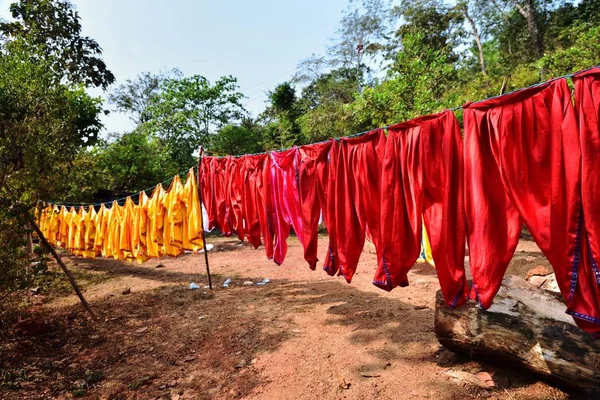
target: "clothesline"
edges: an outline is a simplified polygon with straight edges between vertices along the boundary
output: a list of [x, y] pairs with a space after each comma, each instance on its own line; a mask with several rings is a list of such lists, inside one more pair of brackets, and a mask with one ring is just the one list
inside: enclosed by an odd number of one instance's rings
[[[55, 205], [59, 207], [63, 206], [68, 207], [90, 207], [88, 206], [98, 207], [102, 205], [110, 205], [115, 201], [118, 203], [124, 202], [128, 197], [133, 197], [138, 196], [142, 192], [151, 192], [160, 184], [165, 185], [173, 180], [175, 176], [173, 176], [148, 188], [140, 190], [139, 192], [113, 200], [105, 202], [93, 203], [58, 203], [46, 201], [43, 203]], [[175, 175], [181, 176], [187, 173], [190, 169], [194, 168], [196, 171], [198, 168], [197, 164], [180, 172]]]
[[[600, 67], [570, 75], [573, 82], [559, 78], [480, 103], [465, 103], [462, 130], [456, 114], [449, 110], [416, 118], [384, 130], [374, 129], [357, 140], [329, 140], [324, 143], [295, 147], [283, 152], [271, 152], [253, 157], [205, 157], [200, 165], [208, 229], [216, 228], [225, 236], [236, 236], [256, 248], [263, 246], [266, 258], [278, 265], [284, 264], [288, 250], [288, 238], [294, 232], [309, 268], [314, 270], [319, 264], [330, 276], [342, 276], [350, 284], [357, 270], [366, 239], [374, 245], [377, 261], [372, 284], [387, 291], [409, 285], [409, 273], [422, 250], [421, 218], [426, 227], [442, 295], [448, 307], [459, 307], [470, 299], [477, 300], [484, 309], [489, 308], [498, 292], [525, 225], [553, 269], [567, 312], [581, 329], [600, 337], [600, 222], [600, 172], [596, 157], [599, 152]], [[320, 218], [328, 232], [327, 243], [319, 243]], [[465, 260], [466, 241], [468, 245], [471, 283], [467, 279]]]
[[[474, 104], [509, 95], [521, 91], [537, 87], [561, 79], [568, 79], [597, 67], [596, 65], [573, 73], [567, 74], [557, 77], [509, 92], [472, 102], [469, 104]], [[44, 202], [47, 203], [59, 206], [72, 207], [82, 207], [109, 205], [113, 203], [113, 201], [121, 202], [125, 201], [127, 197], [136, 196], [136, 194], [124, 197], [114, 200], [105, 202], [93, 203], [66, 203]], [[373, 128], [365, 131], [345, 136], [334, 138], [337, 140], [344, 138], [351, 138], [358, 137], [377, 129], [387, 129], [390, 125], [386, 125], [378, 128]], [[288, 150], [289, 148], [261, 152], [244, 154], [245, 155], [258, 155], [276, 152], [282, 152]], [[173, 177], [166, 180], [146, 189], [139, 191], [141, 193], [142, 191], [146, 192], [151, 191], [160, 184], [165, 184], [171, 181]], [[197, 168], [196, 164], [179, 173], [178, 175], [184, 174], [192, 168]], [[447, 110], [454, 111], [464, 108], [464, 104], [450, 109]], [[317, 144], [329, 141], [330, 139], [312, 143], [310, 144]], [[224, 158], [228, 156], [218, 156], [218, 158]], [[237, 155], [234, 157], [240, 157], [244, 155]]]

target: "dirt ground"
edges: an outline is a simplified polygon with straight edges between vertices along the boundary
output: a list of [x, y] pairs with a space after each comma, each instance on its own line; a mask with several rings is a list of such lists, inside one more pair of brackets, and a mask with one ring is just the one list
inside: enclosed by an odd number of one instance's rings
[[[233, 239], [211, 238], [215, 248], [209, 252], [214, 290], [202, 289], [207, 284], [203, 254], [191, 254], [175, 259], [152, 260], [142, 265], [106, 259], [88, 260], [66, 256], [69, 267], [81, 276], [87, 298], [101, 321], [92, 323], [74, 295], [59, 296], [43, 293], [34, 297], [35, 305], [20, 330], [0, 339], [0, 399], [11, 399], [228, 399], [563, 399], [579, 397], [548, 385], [520, 371], [470, 360], [446, 350], [439, 345], [433, 331], [435, 293], [439, 288], [434, 268], [425, 264], [416, 264], [409, 276], [411, 286], [387, 293], [371, 285], [377, 258], [368, 247], [363, 253], [357, 273], [351, 285], [320, 270], [310, 271], [303, 259], [300, 244], [292, 238], [286, 262], [280, 268], [266, 259], [262, 248], [256, 250]], [[522, 275], [532, 267], [548, 264], [534, 244], [525, 241], [520, 244], [508, 273]], [[494, 378], [496, 388], [487, 390], [450, 380], [444, 372], [451, 368], [471, 372], [486, 371]], [[259, 282], [267, 277], [272, 281], [264, 286], [243, 284]], [[190, 282], [200, 284], [201, 290], [189, 290]], [[320, 238], [320, 249], [326, 249], [327, 237]], [[223, 289], [222, 284], [229, 277], [234, 283]]]

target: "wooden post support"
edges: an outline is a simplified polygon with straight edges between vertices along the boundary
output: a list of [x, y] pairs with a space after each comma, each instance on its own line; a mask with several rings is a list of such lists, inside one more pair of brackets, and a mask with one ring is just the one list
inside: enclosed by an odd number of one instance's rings
[[435, 333], [440, 343], [451, 350], [488, 361], [495, 361], [523, 370], [528, 370], [548, 381], [582, 390], [594, 390], [600, 388], [600, 342], [576, 326], [571, 317], [565, 313], [566, 306], [560, 297], [537, 287], [516, 276], [506, 276], [491, 308], [484, 310], [472, 301], [453, 310], [446, 305], [439, 291], [436, 298]]
[[[198, 161], [198, 172], [197, 176], [199, 201], [200, 201], [200, 210], [202, 214], [202, 207], [203, 203], [202, 192], [201, 166], [202, 158], [204, 153], [203, 146], [200, 146]], [[205, 235], [204, 226], [202, 226], [202, 237], [204, 254], [206, 269], [209, 285], [210, 290], [213, 290], [212, 281], [210, 272], [208, 255], [207, 251]]]
[[52, 246], [48, 241], [36, 223], [33, 218], [30, 218], [30, 223], [32, 227], [35, 231], [44, 245], [51, 253], [63, 271], [67, 276], [72, 286], [80, 300], [82, 304], [93, 320], [97, 320], [97, 317], [86, 300], [82, 293], [71, 272], [64, 263], [61, 258]]

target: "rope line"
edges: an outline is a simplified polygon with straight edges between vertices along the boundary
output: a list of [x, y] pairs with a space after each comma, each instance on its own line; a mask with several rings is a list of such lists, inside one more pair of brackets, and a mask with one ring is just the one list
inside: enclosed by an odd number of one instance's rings
[[[517, 89], [509, 92], [468, 103], [466, 104], [475, 104], [487, 101], [544, 85], [562, 79], [570, 79], [577, 75], [591, 70], [600, 66], [600, 64], [592, 67], [575, 72], [550, 79], [543, 82], [536, 83], [526, 87]], [[68, 207], [83, 207], [109, 205], [115, 201], [118, 203], [123, 202], [129, 197], [138, 196], [142, 192], [151, 192], [160, 184], [165, 185], [171, 181], [175, 176], [146, 189], [141, 190], [136, 194], [116, 199], [111, 201], [96, 203], [58, 203], [45, 201], [45, 203], [59, 207], [63, 206]], [[379, 129], [387, 129], [389, 125], [383, 127], [375, 128], [345, 136], [334, 138], [312, 143], [310, 144], [318, 144], [327, 142], [333, 139], [337, 140], [358, 137]], [[238, 158], [246, 155], [250, 156], [267, 154], [275, 152], [282, 152], [290, 149], [288, 148], [266, 151], [232, 156]], [[180, 176], [187, 173], [191, 168], [198, 169], [198, 164], [195, 165], [177, 174]], [[452, 108], [445, 109], [453, 112], [464, 108], [463, 104]], [[230, 156], [214, 156], [222, 159]]]

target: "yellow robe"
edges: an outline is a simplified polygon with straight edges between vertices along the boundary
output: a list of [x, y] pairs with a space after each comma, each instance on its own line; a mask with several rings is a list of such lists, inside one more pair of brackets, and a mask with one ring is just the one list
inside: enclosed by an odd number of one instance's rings
[[163, 234], [164, 212], [162, 203], [165, 192], [161, 184], [158, 184], [153, 193], [148, 203], [148, 211], [147, 211], [149, 222], [149, 233], [147, 245], [149, 257], [161, 257], [164, 253], [163, 246]]
[[83, 256], [85, 248], [85, 218], [87, 213], [83, 207], [80, 207], [76, 214], [73, 218], [73, 246], [71, 250], [74, 254], [79, 256]]
[[54, 206], [49, 216], [49, 218], [47, 230], [48, 234], [47, 233], [47, 238], [50, 244], [54, 246], [57, 246], [59, 242], [60, 218], [60, 211], [58, 207]]
[[132, 241], [134, 249], [134, 255], [139, 263], [142, 263], [147, 260], [149, 256], [148, 252], [149, 224], [150, 220], [148, 216], [148, 208], [149, 198], [143, 190], [139, 195], [138, 204], [133, 223]]
[[435, 267], [435, 265], [432, 254], [431, 246], [424, 223], [423, 222], [422, 229], [422, 233], [421, 252], [418, 260], [417, 261], [421, 263], [427, 263]]
[[69, 222], [69, 213], [64, 205], [62, 206], [59, 212], [58, 220], [59, 224], [58, 245], [66, 248], [68, 244]]
[[105, 245], [107, 257], [112, 257], [116, 259], [125, 259], [123, 252], [120, 248], [120, 227], [123, 215], [123, 207], [119, 205], [117, 201], [113, 201], [109, 216], [107, 222], [107, 236], [105, 241]]
[[77, 213], [74, 207], [70, 207], [70, 208], [65, 218], [65, 222], [67, 226], [67, 235], [66, 248], [72, 252], [75, 248], [75, 236]]
[[104, 204], [101, 204], [98, 212], [95, 218], [96, 232], [94, 240], [94, 251], [102, 256], [104, 256], [103, 252], [106, 222], [106, 218], [105, 213], [106, 215], [107, 210]]
[[88, 210], [85, 217], [84, 222], [86, 228], [84, 238], [84, 251], [83, 256], [89, 258], [94, 258], [98, 255], [95, 250], [96, 224], [96, 218], [97, 214], [93, 206], [89, 206]]
[[132, 233], [132, 228], [135, 210], [135, 206], [131, 198], [127, 197], [125, 204], [122, 210], [120, 222], [117, 228], [120, 230], [119, 235], [119, 252], [120, 258], [130, 262], [134, 260], [133, 240]]
[[184, 229], [183, 250], [196, 251], [203, 247], [202, 236], [203, 224], [201, 207], [199, 199], [197, 184], [196, 178], [194, 174], [194, 168], [191, 168], [188, 173], [183, 192], [183, 202], [185, 203], [186, 211], [186, 217], [184, 221]]
[[163, 245], [165, 254], [173, 257], [177, 257], [183, 253], [182, 247], [183, 241], [183, 222], [185, 215], [185, 206], [180, 199], [183, 193], [183, 185], [178, 175], [173, 178], [170, 186], [162, 200], [164, 216], [163, 231]]

